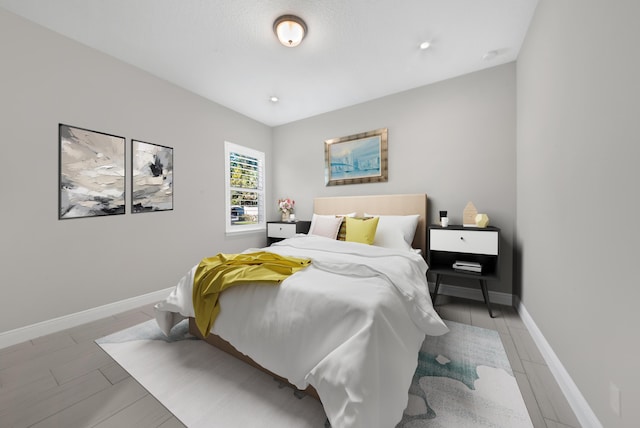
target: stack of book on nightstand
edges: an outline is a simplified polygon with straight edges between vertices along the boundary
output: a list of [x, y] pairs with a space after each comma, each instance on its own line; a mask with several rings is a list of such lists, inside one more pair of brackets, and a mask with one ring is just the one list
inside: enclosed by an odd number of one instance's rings
[[481, 273], [482, 271], [482, 265], [476, 262], [462, 261], [457, 261], [452, 265], [453, 269], [460, 272]]

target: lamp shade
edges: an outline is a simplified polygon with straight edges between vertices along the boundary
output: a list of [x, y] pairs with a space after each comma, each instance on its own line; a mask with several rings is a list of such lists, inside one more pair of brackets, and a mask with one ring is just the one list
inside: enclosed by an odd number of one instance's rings
[[276, 19], [273, 28], [276, 35], [281, 44], [288, 47], [294, 47], [299, 45], [305, 36], [307, 29], [305, 22], [297, 16], [291, 15], [284, 15]]

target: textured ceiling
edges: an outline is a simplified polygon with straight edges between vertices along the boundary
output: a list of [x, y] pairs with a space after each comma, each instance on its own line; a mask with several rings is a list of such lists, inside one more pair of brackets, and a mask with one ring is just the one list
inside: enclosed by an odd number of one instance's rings
[[[275, 126], [515, 60], [534, 12], [538, 0], [179, 0], [0, 0], [0, 6], [33, 21], [270, 126]], [[279, 44], [271, 28], [276, 17], [292, 12], [304, 19], [309, 29], [308, 34], [299, 47], [290, 49]], [[417, 47], [426, 39], [433, 45], [424, 52]], [[498, 54], [487, 60], [482, 56], [491, 50]], [[273, 94], [281, 100], [275, 104], [269, 101]]]

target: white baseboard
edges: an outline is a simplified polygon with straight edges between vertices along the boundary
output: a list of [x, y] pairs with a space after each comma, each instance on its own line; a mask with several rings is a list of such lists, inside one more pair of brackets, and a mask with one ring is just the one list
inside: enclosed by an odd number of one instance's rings
[[555, 379], [558, 383], [569, 404], [576, 415], [577, 418], [583, 428], [601, 428], [603, 427], [595, 414], [551, 347], [542, 334], [522, 303], [517, 298], [515, 307], [541, 353]]
[[[480, 288], [472, 288], [449, 285], [441, 283], [437, 294], [439, 294], [479, 301], [484, 301]], [[513, 304], [513, 295], [508, 293], [489, 291], [489, 299], [491, 303], [512, 306]], [[429, 282], [430, 291], [433, 292], [436, 283]]]
[[0, 349], [46, 335], [58, 332], [73, 327], [107, 317], [162, 300], [168, 296], [174, 287], [165, 289], [94, 308], [23, 327], [0, 333]]

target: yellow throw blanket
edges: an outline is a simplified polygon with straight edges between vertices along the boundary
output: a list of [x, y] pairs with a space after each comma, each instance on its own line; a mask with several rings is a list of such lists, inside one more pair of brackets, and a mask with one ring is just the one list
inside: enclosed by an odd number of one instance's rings
[[220, 307], [218, 299], [220, 293], [231, 286], [247, 283], [264, 282], [274, 284], [278, 284], [294, 273], [308, 266], [312, 260], [284, 256], [262, 251], [253, 253], [239, 254], [219, 254], [213, 257], [203, 259], [197, 268], [194, 276], [193, 293], [193, 302], [196, 324], [201, 334], [207, 337], [220, 311]]

